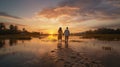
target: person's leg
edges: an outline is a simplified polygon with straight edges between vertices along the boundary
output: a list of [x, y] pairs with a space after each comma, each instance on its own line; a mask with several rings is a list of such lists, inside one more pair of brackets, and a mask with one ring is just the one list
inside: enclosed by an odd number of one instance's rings
[[61, 41], [62, 40], [62, 36], [60, 35], [58, 35], [58, 41]]
[[62, 42], [62, 35], [60, 39]]
[[68, 41], [68, 36], [65, 36], [65, 41]]
[[68, 36], [66, 36], [67, 39], [66, 40], [68, 41]]
[[58, 42], [60, 38], [60, 37], [58, 34]]
[[67, 42], [69, 40], [69, 36], [67, 36]]

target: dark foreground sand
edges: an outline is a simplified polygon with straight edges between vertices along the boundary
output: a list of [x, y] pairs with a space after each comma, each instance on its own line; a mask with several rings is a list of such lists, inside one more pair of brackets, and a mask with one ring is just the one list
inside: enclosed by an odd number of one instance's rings
[[51, 58], [53, 65], [51, 66], [56, 67], [104, 67], [101, 63], [100, 61], [86, 57], [86, 56], [77, 52], [76, 52], [69, 48], [57, 48], [59, 49], [52, 50], [49, 56], [51, 56]]
[[[0, 67], [104, 67], [104, 65], [100, 61], [93, 58], [91, 58], [87, 56], [83, 53], [80, 53], [76, 52], [69, 47], [68, 48], [68, 43], [65, 42], [64, 47], [63, 49], [62, 44], [63, 43], [59, 42], [58, 41], [57, 48], [54, 48], [54, 49], [47, 52], [48, 53], [40, 54], [40, 56], [38, 52], [35, 53], [33, 50], [33, 52], [29, 51], [31, 52], [17, 52], [13, 53], [15, 52], [9, 54], [3, 55], [0, 56]], [[41, 50], [40, 52], [42, 53]]]
[[[80, 53], [76, 52], [71, 49], [67, 47], [68, 48], [58, 48], [50, 51], [46, 54], [40, 58], [38, 57], [39, 58], [32, 56], [34, 57], [30, 57], [31, 55], [26, 57], [24, 58], [23, 56], [18, 53], [10, 54], [5, 56], [10, 56], [12, 59], [13, 57], [17, 57], [17, 60], [15, 60], [15, 58], [13, 60], [14, 61], [17, 61], [13, 63], [12, 64], [12, 60], [11, 60], [7, 60], [7, 62], [0, 63], [0, 67], [104, 67], [100, 61], [98, 60], [92, 59], [86, 56], [82, 53]], [[2, 58], [2, 57], [0, 58], [1, 60]], [[21, 60], [20, 58], [21, 56]], [[26, 58], [28, 57], [28, 59]]]

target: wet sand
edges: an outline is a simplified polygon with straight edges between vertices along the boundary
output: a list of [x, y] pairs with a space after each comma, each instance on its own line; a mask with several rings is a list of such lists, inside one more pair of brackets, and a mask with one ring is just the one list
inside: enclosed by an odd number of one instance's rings
[[[16, 53], [18, 52], [8, 54], [4, 56], [3, 57], [3, 58], [7, 57], [9, 58], [8, 60], [7, 58], [7, 63], [3, 62], [3, 63], [4, 64], [0, 63], [0, 67], [104, 67], [100, 61], [98, 60], [92, 59], [84, 55], [84, 53], [81, 53], [73, 51], [72, 49], [67, 46], [69, 46], [68, 43], [65, 43], [63, 48], [63, 45], [61, 43], [58, 43], [57, 46], [57, 48], [50, 51], [42, 56], [34, 56], [34, 54], [30, 53]], [[2, 58], [0, 55], [1, 59], [2, 62]], [[3, 59], [3, 60], [4, 61], [6, 59]]]
[[76, 52], [74, 51], [70, 48], [69, 48], [67, 43], [66, 43], [64, 48], [61, 47], [61, 43], [58, 43], [58, 48], [51, 51], [50, 54], [51, 58], [53, 61], [55, 67], [104, 67], [104, 66], [101, 61], [93, 59], [84, 55], [83, 53]]

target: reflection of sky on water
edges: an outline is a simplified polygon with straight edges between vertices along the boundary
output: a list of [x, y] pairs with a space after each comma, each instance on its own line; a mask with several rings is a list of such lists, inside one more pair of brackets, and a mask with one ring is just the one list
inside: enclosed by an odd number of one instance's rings
[[119, 65], [118, 62], [120, 59], [120, 50], [119, 52], [120, 48], [120, 41], [102, 41], [94, 39], [82, 39], [81, 37], [77, 36], [71, 36], [67, 46], [65, 44], [64, 39], [64, 37], [62, 42], [61, 45], [58, 45], [59, 43], [56, 36], [51, 36], [53, 35], [39, 39], [40, 38], [33, 38], [30, 40], [9, 40], [11, 39], [4, 40], [0, 39], [0, 65], [4, 66], [3, 62], [4, 63], [10, 62], [9, 63], [8, 65], [17, 63], [21, 63], [22, 65], [21, 61], [28, 62], [36, 62], [52, 50], [57, 48], [60, 47], [62, 48], [67, 47], [72, 49], [77, 52], [81, 52], [79, 53], [84, 54], [87, 56], [97, 59], [99, 59], [105, 62], [109, 61], [110, 62], [105, 64], [110, 64], [113, 60], [114, 62], [115, 63], [111, 63], [115, 66], [115, 65]]

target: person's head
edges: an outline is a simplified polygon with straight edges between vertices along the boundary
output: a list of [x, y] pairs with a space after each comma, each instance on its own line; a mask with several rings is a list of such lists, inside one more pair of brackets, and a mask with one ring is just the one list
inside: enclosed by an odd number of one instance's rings
[[59, 27], [59, 30], [62, 30], [62, 27]]
[[68, 27], [65, 28], [68, 29]]

